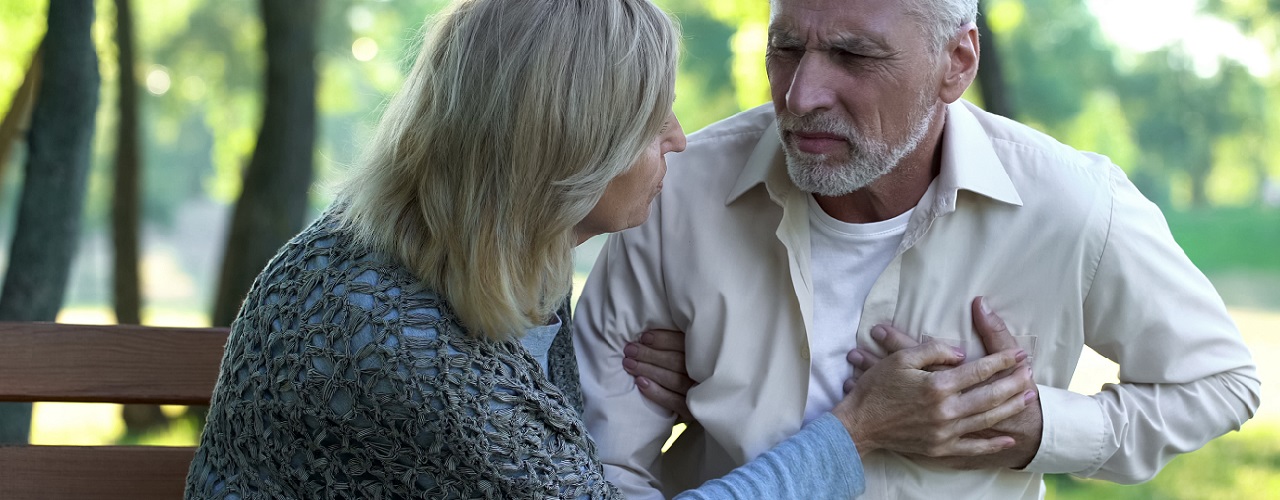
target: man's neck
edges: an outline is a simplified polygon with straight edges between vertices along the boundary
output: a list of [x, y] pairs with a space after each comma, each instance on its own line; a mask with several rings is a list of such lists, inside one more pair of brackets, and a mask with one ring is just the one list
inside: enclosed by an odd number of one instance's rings
[[942, 134], [945, 118], [945, 114], [934, 119], [934, 124], [919, 147], [902, 159], [895, 168], [866, 187], [845, 195], [831, 197], [814, 194], [815, 199], [824, 212], [838, 220], [849, 223], [868, 223], [888, 220], [903, 214], [917, 205], [940, 170]]

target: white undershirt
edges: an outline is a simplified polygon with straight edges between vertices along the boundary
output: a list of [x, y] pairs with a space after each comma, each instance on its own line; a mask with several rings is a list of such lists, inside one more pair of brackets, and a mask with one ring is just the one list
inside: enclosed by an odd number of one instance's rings
[[830, 217], [810, 195], [811, 273], [813, 280], [813, 328], [809, 335], [811, 363], [804, 421], [808, 422], [831, 410], [843, 397], [843, 384], [853, 373], [846, 359], [847, 353], [856, 346], [856, 335], [864, 302], [873, 284], [895, 256], [914, 208], [894, 218], [885, 221], [862, 224], [846, 223]]

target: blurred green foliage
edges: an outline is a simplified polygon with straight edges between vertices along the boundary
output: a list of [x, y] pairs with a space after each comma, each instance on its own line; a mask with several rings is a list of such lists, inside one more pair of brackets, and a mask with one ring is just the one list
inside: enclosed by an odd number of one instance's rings
[[1136, 485], [1123, 485], [1097, 480], [1085, 480], [1063, 475], [1047, 475], [1045, 480], [1047, 489], [1046, 498], [1058, 500], [1208, 500], [1267, 499], [1280, 496], [1280, 428], [1259, 426], [1255, 421], [1243, 432], [1229, 434], [1211, 442], [1200, 450], [1175, 458], [1154, 480]]
[[1224, 271], [1244, 269], [1280, 273], [1280, 211], [1248, 207], [1244, 208], [1226, 208], [1192, 211], [1165, 211], [1166, 219], [1175, 238], [1188, 256], [1203, 271], [1210, 274]]
[[[1108, 0], [983, 0], [1000, 51], [1018, 119], [1076, 147], [1109, 155], [1152, 200], [1164, 207], [1172, 231], [1191, 259], [1208, 273], [1244, 270], [1276, 276], [1280, 267], [1280, 211], [1264, 202], [1265, 179], [1280, 180], [1280, 112], [1280, 75], [1255, 73], [1227, 59], [1208, 72], [1192, 63], [1183, 46], [1171, 45], [1148, 53], [1131, 53], [1110, 43], [1093, 17], [1090, 3]], [[178, 210], [194, 198], [228, 204], [240, 193], [240, 172], [251, 155], [261, 115], [262, 27], [255, 0], [166, 0], [135, 3], [139, 74], [131, 76], [151, 91], [142, 94], [145, 216], [151, 226], [173, 225]], [[356, 161], [385, 100], [398, 88], [420, 42], [423, 21], [448, 1], [324, 0], [318, 58], [320, 119], [316, 160], [318, 185], [312, 201], [317, 210], [328, 202], [327, 186]], [[675, 108], [688, 132], [770, 99], [763, 61], [768, 19], [768, 1], [655, 0], [681, 19], [685, 37]], [[1249, 498], [1280, 491], [1280, 429], [1251, 425], [1247, 432], [1216, 440], [1203, 450], [1177, 459], [1155, 481], [1135, 487], [1055, 476], [1047, 478], [1050, 498]], [[104, 83], [86, 225], [104, 227], [112, 189], [109, 174], [116, 116], [114, 97], [122, 75], [115, 74], [114, 9], [110, 0], [98, 0], [97, 40]], [[6, 112], [43, 33], [48, 0], [4, 0], [0, 6], [0, 110]], [[1275, 55], [1280, 49], [1280, 0], [1203, 0], [1202, 14], [1227, 20]], [[13, 154], [0, 196], [0, 211], [14, 203], [19, 156]]]
[[[1108, 42], [1085, 0], [986, 0], [984, 7], [1004, 60], [1017, 118], [1079, 148], [1101, 152], [1113, 158], [1153, 200], [1165, 207], [1258, 206], [1263, 178], [1280, 176], [1280, 144], [1267, 140], [1280, 125], [1272, 97], [1280, 90], [1276, 75], [1254, 76], [1239, 64], [1225, 60], [1213, 74], [1199, 74], [1179, 45], [1143, 54], [1125, 53]], [[261, 113], [262, 29], [255, 0], [169, 0], [140, 4], [136, 10], [139, 41], [138, 81], [154, 91], [144, 94], [145, 217], [153, 224], [170, 224], [179, 206], [194, 197], [228, 203], [239, 194], [240, 172], [252, 150]], [[320, 184], [312, 202], [317, 209], [328, 202], [328, 186], [357, 158], [383, 103], [398, 86], [419, 45], [422, 21], [448, 3], [444, 0], [397, 2], [370, 0], [332, 0], [324, 3], [317, 68], [322, 78], [318, 101], [321, 115], [316, 166]], [[769, 4], [755, 1], [657, 0], [682, 20], [685, 38], [675, 109], [689, 132], [769, 99], [763, 61]], [[42, 33], [47, 0], [15, 0], [0, 4], [0, 110], [6, 110]], [[106, 173], [116, 113], [110, 103], [121, 76], [114, 74], [114, 12], [110, 1], [99, 0], [99, 21], [95, 28], [103, 58], [104, 89], [87, 223], [103, 225], [110, 189]], [[1204, 12], [1238, 24], [1241, 31], [1277, 50], [1276, 0], [1215, 0], [1204, 3]], [[356, 59], [355, 45], [375, 50], [368, 60]]]

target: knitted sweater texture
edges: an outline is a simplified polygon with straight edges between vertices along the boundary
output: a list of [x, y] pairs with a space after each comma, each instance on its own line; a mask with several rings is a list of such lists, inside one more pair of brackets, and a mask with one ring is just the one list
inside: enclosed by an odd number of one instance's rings
[[517, 340], [500, 342], [470, 337], [445, 301], [395, 261], [363, 247], [339, 229], [331, 211], [286, 244], [255, 281], [231, 330], [201, 443], [189, 471], [185, 497], [194, 499], [321, 498], [621, 498], [605, 478], [581, 418], [582, 403], [566, 305], [561, 311], [562, 325], [549, 354], [547, 375]]

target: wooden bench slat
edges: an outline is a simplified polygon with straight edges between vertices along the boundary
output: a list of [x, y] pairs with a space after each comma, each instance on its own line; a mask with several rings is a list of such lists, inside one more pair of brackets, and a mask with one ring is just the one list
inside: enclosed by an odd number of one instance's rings
[[61, 401], [200, 405], [207, 404], [212, 393], [228, 332], [226, 328], [164, 328], [160, 327], [76, 325], [49, 323], [0, 323], [0, 401]]
[[188, 466], [194, 457], [195, 447], [152, 447], [130, 446], [94, 447], [59, 446], [0, 446], [0, 497], [18, 499], [74, 499], [84, 498], [105, 499], [182, 498]]

